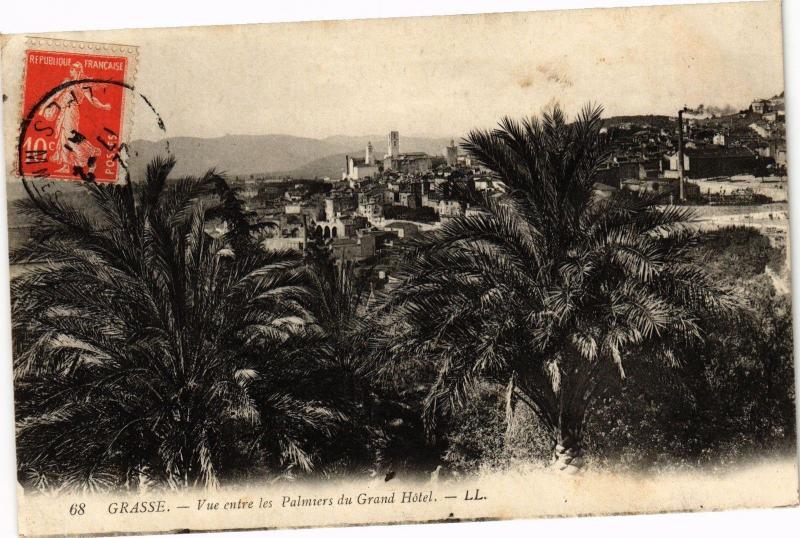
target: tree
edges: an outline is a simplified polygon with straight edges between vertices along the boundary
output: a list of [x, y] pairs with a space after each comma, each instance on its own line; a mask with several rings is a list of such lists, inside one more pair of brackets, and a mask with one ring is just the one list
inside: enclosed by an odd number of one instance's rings
[[309, 311], [325, 337], [328, 351], [337, 368], [346, 372], [353, 384], [367, 376], [372, 366], [366, 347], [368, 321], [366, 311], [370, 297], [368, 274], [359, 278], [358, 269], [354, 263], [345, 261], [338, 262], [332, 255], [329, 248], [317, 246], [312, 244], [309, 248], [306, 261], [309, 278], [309, 291], [312, 299], [308, 305]]
[[371, 394], [374, 371], [374, 362], [368, 348], [370, 320], [367, 314], [371, 293], [368, 285], [369, 269], [365, 269], [366, 275], [359, 275], [359, 269], [352, 262], [338, 261], [332, 256], [330, 248], [312, 243], [306, 252], [306, 264], [309, 298], [305, 303], [318, 331], [317, 354], [328, 366], [328, 378], [315, 380], [335, 403], [337, 408], [345, 411], [348, 419], [346, 433], [331, 441], [326, 447], [326, 460], [331, 461], [338, 470], [369, 463], [376, 433], [371, 420], [372, 407]]
[[421, 400], [413, 388], [414, 374], [407, 372], [394, 379], [382, 377], [375, 351], [375, 335], [381, 332], [382, 312], [376, 308], [380, 279], [375, 278], [373, 263], [385, 264], [388, 260], [384, 257], [360, 264], [334, 259], [328, 246], [311, 244], [306, 255], [310, 297], [308, 308], [319, 331], [318, 356], [331, 366], [329, 379], [315, 379], [349, 419], [339, 435], [325, 445], [326, 460], [332, 462], [322, 470], [327, 474], [347, 472], [392, 473], [414, 471], [426, 466], [438, 451], [428, 446], [418, 406]]
[[745, 459], [773, 457], [778, 453], [795, 454], [795, 419], [792, 332], [790, 297], [773, 284], [774, 273], [765, 272], [770, 258], [779, 258], [781, 250], [770, 246], [766, 238], [753, 229], [725, 228], [705, 235], [699, 245], [697, 258], [707, 260], [706, 269], [735, 286], [744, 306], [738, 316], [703, 320], [710, 328], [702, 341], [692, 341], [681, 354], [685, 359], [682, 369], [674, 369], [642, 360], [628, 361], [626, 371], [629, 375], [623, 387], [597, 404], [586, 428], [587, 449], [608, 465], [623, 461], [645, 471], [652, 464], [713, 465]]
[[[333, 434], [344, 415], [328, 403], [316, 384], [305, 380], [323, 376], [313, 348], [308, 346], [310, 317], [302, 302], [307, 296], [300, 254], [246, 249], [241, 218], [230, 223], [230, 234], [215, 238], [206, 233], [207, 215], [222, 215], [231, 202], [224, 179], [211, 171], [201, 178], [167, 179], [175, 161], [170, 158], [152, 160], [143, 181], [120, 186], [84, 183], [87, 205], [95, 209], [96, 218], [36, 190], [19, 208], [37, 221], [31, 241], [11, 254], [13, 262], [37, 265], [12, 282], [12, 295], [18, 455], [21, 482], [30, 485], [77, 488], [89, 490], [157, 484], [175, 488], [217, 485], [220, 480], [258, 469], [271, 473], [312, 470], [319, 441]], [[228, 243], [229, 236], [236, 240], [236, 249]]]
[[519, 401], [533, 410], [551, 437], [555, 460], [559, 467], [572, 472], [581, 468], [583, 425], [595, 399], [624, 378], [625, 356], [643, 353], [678, 366], [682, 361], [671, 353], [668, 339], [693, 339], [702, 334], [698, 321], [703, 314], [734, 312], [736, 304], [728, 290], [717, 286], [688, 255], [696, 239], [689, 208], [659, 205], [658, 198], [618, 194], [604, 200], [593, 197], [594, 174], [607, 157], [608, 140], [601, 131], [601, 108], [585, 108], [571, 124], [558, 106], [542, 116], [519, 122], [505, 117], [495, 131], [472, 131], [462, 146], [505, 187], [505, 193], [479, 199], [487, 213], [453, 219], [409, 249], [406, 259], [404, 283], [390, 293], [386, 307], [392, 313], [395, 338], [389, 350], [399, 360], [435, 363], [435, 375], [425, 403], [428, 423], [433, 428], [437, 415], [454, 411], [465, 398], [471, 397], [479, 380], [488, 379], [505, 386], [509, 416]]

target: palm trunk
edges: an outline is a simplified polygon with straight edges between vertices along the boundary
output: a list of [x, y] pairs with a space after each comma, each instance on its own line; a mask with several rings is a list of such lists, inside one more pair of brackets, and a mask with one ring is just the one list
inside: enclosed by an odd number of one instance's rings
[[583, 470], [585, 462], [582, 442], [583, 426], [588, 407], [593, 399], [591, 394], [595, 385], [594, 375], [596, 368], [585, 361], [575, 360], [563, 356], [544, 368], [527, 370], [525, 378], [520, 378], [518, 388], [524, 396], [520, 400], [533, 409], [552, 440], [552, 449], [551, 464], [555, 470], [569, 474], [575, 474]]
[[202, 420], [202, 416], [193, 404], [195, 396], [183, 389], [178, 398], [178, 419], [175, 425], [178, 436], [178, 444], [176, 458], [176, 481], [179, 489], [187, 490], [197, 486], [202, 480], [202, 471], [197, 457], [197, 453], [200, 441], [195, 432], [195, 421]]
[[570, 432], [568, 428], [567, 431], [560, 432], [557, 438], [557, 441], [553, 449], [552, 464], [556, 470], [570, 474], [576, 474], [580, 472], [584, 469], [584, 462], [583, 451], [580, 436], [574, 430]]
[[[571, 474], [576, 474], [583, 469], [584, 463], [582, 441], [583, 425], [590, 400], [589, 396], [592, 384], [592, 368], [585, 364], [578, 363], [577, 367], [570, 364], [561, 377], [562, 382], [557, 393], [558, 405], [558, 419], [554, 425], [552, 435], [554, 442], [552, 462], [556, 469]], [[568, 371], [572, 375], [565, 375]]]
[[509, 445], [513, 437], [513, 431], [514, 417], [516, 405], [515, 390], [515, 377], [512, 375], [506, 390], [505, 401], [506, 423], [506, 429], [504, 438], [506, 447]]

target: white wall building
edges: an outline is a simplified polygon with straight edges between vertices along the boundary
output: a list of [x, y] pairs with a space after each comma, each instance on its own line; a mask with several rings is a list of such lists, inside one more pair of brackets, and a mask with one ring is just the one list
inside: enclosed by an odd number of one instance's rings
[[346, 157], [346, 171], [343, 173], [342, 180], [356, 180], [375, 177], [379, 172], [379, 168], [374, 156], [374, 151], [371, 142], [368, 142], [365, 151], [365, 157], [362, 159], [348, 155]]

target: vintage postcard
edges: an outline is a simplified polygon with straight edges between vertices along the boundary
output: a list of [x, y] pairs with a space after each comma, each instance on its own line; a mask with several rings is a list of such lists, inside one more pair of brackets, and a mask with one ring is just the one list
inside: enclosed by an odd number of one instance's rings
[[19, 532], [24, 536], [124, 534], [429, 522], [795, 506], [798, 495], [781, 3], [767, 1], [677, 6], [0, 36], [8, 223]]

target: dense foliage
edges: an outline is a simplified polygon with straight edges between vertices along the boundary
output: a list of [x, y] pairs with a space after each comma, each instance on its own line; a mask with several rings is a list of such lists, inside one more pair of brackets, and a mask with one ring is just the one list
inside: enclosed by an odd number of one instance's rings
[[441, 414], [454, 414], [484, 380], [506, 386], [509, 421], [518, 402], [530, 409], [549, 435], [558, 464], [578, 470], [582, 465], [584, 424], [594, 402], [625, 378], [625, 363], [644, 353], [654, 362], [678, 363], [669, 344], [699, 338], [702, 331], [697, 321], [704, 315], [726, 316], [736, 311], [735, 299], [690, 258], [690, 250], [697, 240], [686, 207], [660, 206], [658, 198], [620, 194], [599, 200], [593, 196], [596, 171], [608, 156], [607, 140], [601, 131], [601, 109], [586, 109], [570, 124], [558, 107], [539, 120], [534, 118], [520, 122], [505, 118], [496, 130], [471, 132], [464, 147], [506, 187], [505, 193], [475, 199], [485, 211], [451, 220], [410, 247], [402, 284], [391, 291], [386, 302], [400, 334], [391, 345], [387, 360], [432, 362], [436, 373], [424, 405], [432, 428]]
[[[790, 295], [777, 292], [768, 268], [781, 273], [786, 251], [771, 245], [757, 230], [742, 228], [727, 228], [702, 235], [692, 255], [706, 264], [706, 270], [737, 290], [745, 303], [741, 315], [728, 319], [712, 318], [704, 321], [704, 339], [676, 349], [683, 364], [680, 368], [647, 360], [646, 356], [636, 357], [627, 364], [625, 381], [598, 403], [586, 424], [586, 453], [593, 465], [645, 469], [673, 466], [720, 465], [743, 458], [763, 457], [777, 453], [793, 454], [795, 443], [795, 399]], [[529, 461], [542, 459], [541, 428], [516, 421], [512, 437], [504, 444], [502, 438], [506, 430], [503, 386], [483, 390], [481, 398], [465, 407], [450, 435], [453, 439], [446, 457], [462, 468], [508, 466], [511, 457]]]
[[229, 481], [426, 471], [442, 466], [454, 473], [521, 463], [578, 468], [586, 458], [594, 465], [623, 465], [627, 468], [714, 463], [794, 446], [795, 433], [790, 302], [785, 290], [785, 252], [752, 228], [730, 228], [699, 235], [691, 226], [692, 211], [644, 197], [593, 198], [593, 175], [607, 153], [599, 110], [587, 109], [571, 124], [557, 108], [541, 120], [503, 121], [497, 130], [472, 132], [464, 147], [508, 189], [490, 198], [473, 190], [462, 194], [484, 210], [452, 220], [376, 260], [400, 279], [378, 279], [368, 266], [337, 262], [323, 239], [303, 253], [264, 251], [258, 243], [259, 228], [224, 178], [212, 171], [199, 178], [168, 178], [175, 161], [155, 159], [143, 177], [119, 186], [83, 183], [90, 212], [36, 190], [19, 208], [36, 223], [31, 239], [12, 253], [12, 261], [28, 268], [11, 283], [19, 480], [28, 488], [101, 490], [115, 488], [218, 486]]
[[206, 216], [222, 214], [231, 200], [224, 180], [211, 171], [204, 177], [167, 181], [174, 160], [156, 160], [148, 168], [144, 182], [117, 186], [87, 183], [83, 186], [102, 212], [102, 219], [91, 219], [54, 197], [34, 196], [20, 207], [39, 219], [32, 241], [12, 253], [12, 261], [37, 265], [12, 284], [18, 454], [21, 480], [28, 485], [98, 489], [123, 485], [213, 486], [226, 477], [313, 470], [323, 444], [347, 419], [332, 387], [341, 386], [339, 365], [323, 347], [326, 335], [310, 312], [307, 270], [298, 253], [233, 250], [227, 242], [242, 244], [241, 230], [234, 225], [227, 236], [214, 238], [206, 232]]

